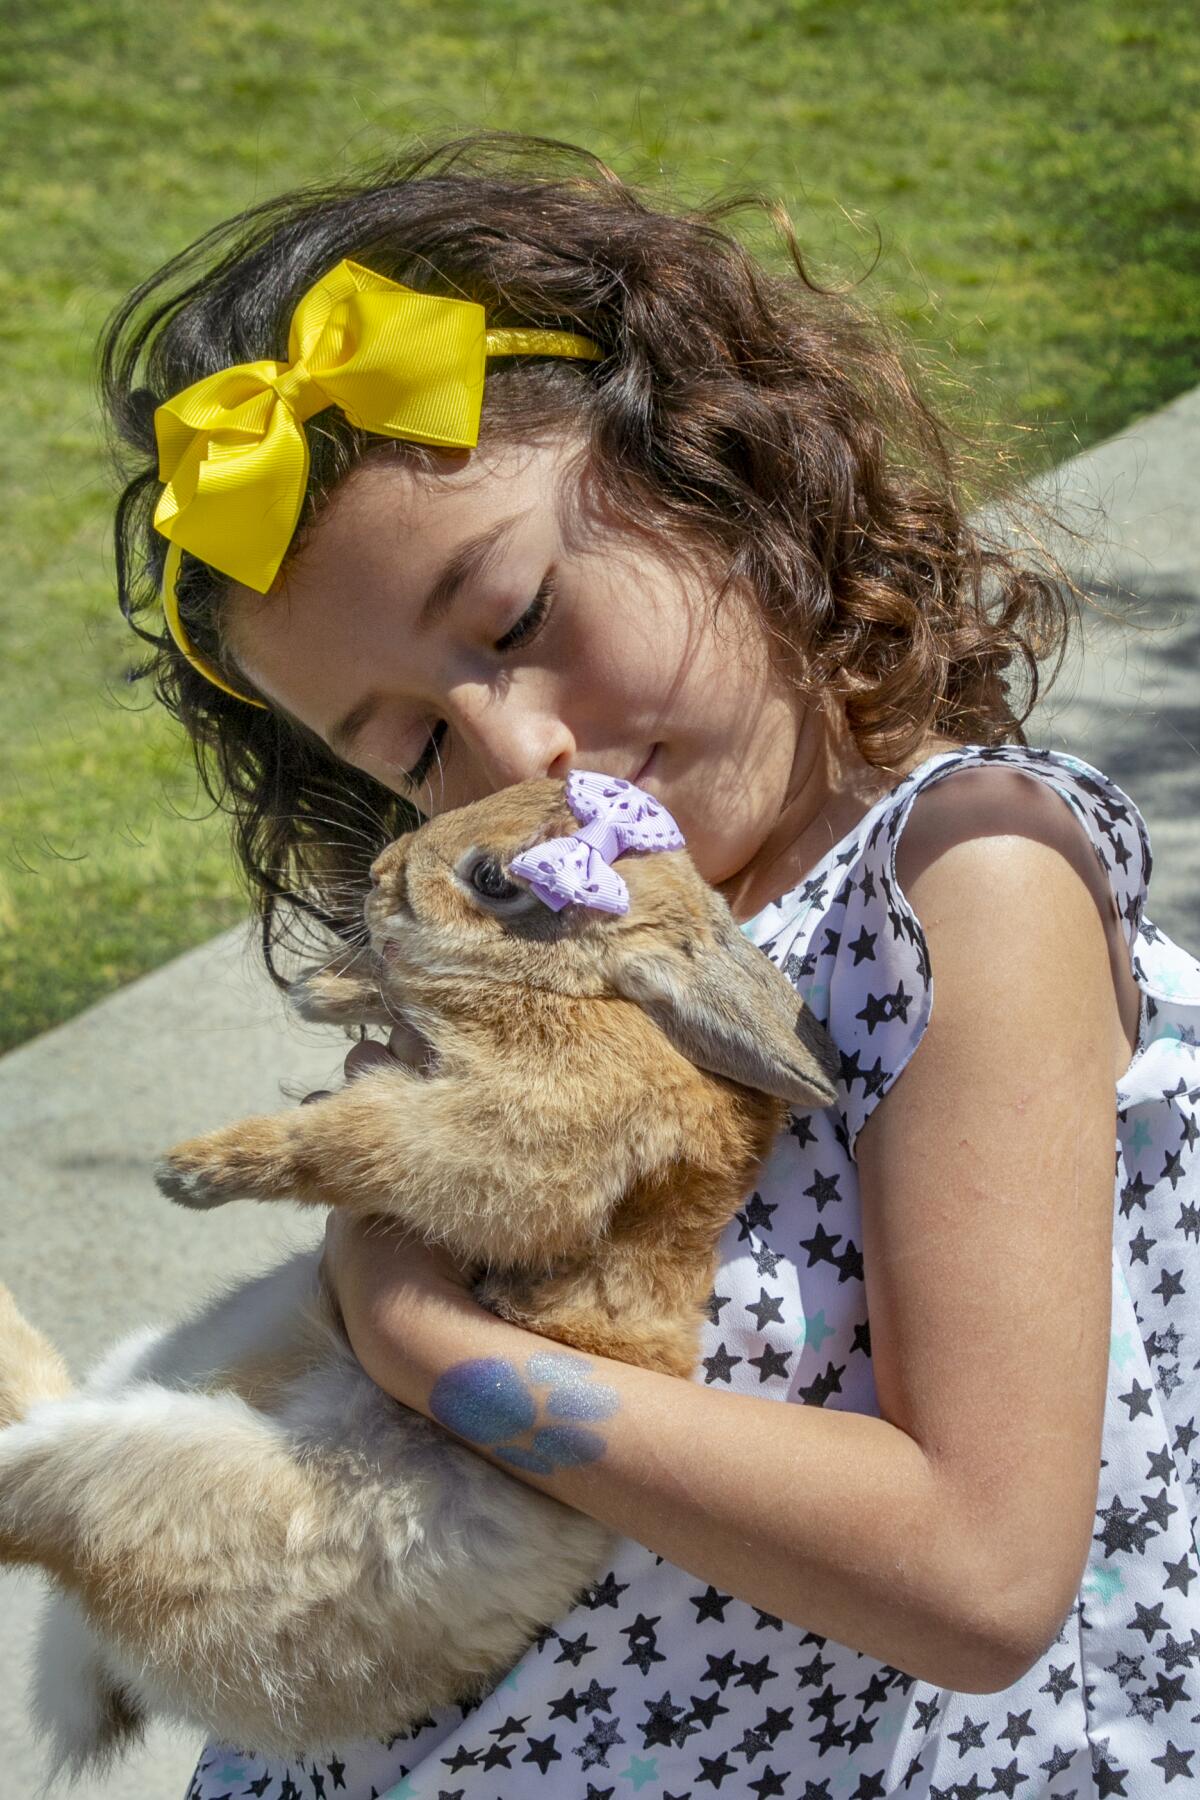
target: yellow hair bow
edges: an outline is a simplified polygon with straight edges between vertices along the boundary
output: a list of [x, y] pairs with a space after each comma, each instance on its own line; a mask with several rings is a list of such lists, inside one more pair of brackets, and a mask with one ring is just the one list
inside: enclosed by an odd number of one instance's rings
[[525, 353], [598, 360], [605, 354], [595, 342], [572, 333], [530, 328], [486, 330], [484, 308], [473, 302], [420, 293], [344, 259], [301, 298], [291, 319], [287, 362], [265, 361], [236, 365], [199, 380], [155, 411], [160, 480], [164, 482], [153, 525], [171, 544], [164, 577], [164, 609], [171, 636], [197, 669], [222, 689], [243, 700], [189, 644], [180, 619], [175, 589], [183, 549], [257, 592], [267, 593], [287, 552], [301, 511], [310, 464], [304, 421], [334, 404], [359, 429], [445, 448], [471, 448], [478, 442], [486, 356]]

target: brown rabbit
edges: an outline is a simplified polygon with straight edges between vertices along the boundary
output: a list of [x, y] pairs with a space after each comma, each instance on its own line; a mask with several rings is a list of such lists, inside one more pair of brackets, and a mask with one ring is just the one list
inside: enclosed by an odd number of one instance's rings
[[[342, 1022], [407, 1020], [431, 1047], [427, 1070], [379, 1069], [317, 1105], [247, 1121], [177, 1147], [157, 1171], [163, 1191], [196, 1208], [244, 1196], [341, 1206], [394, 1218], [471, 1266], [486, 1304], [565, 1345], [680, 1375], [692, 1372], [717, 1243], [794, 1103], [807, 1109], [833, 1100], [833, 1050], [784, 977], [750, 944], [683, 850], [624, 856], [628, 914], [550, 908], [505, 870], [522, 849], [578, 828], [559, 780], [529, 782], [435, 819], [379, 856], [366, 909], [371, 944], [342, 973], [313, 972], [294, 989], [305, 1016]], [[33, 1702], [59, 1768], [107, 1760], [153, 1711], [268, 1754], [292, 1755], [404, 1729], [432, 1706], [483, 1692], [594, 1577], [612, 1540], [605, 1528], [507, 1475], [377, 1389], [355, 1361], [322, 1291], [315, 1250], [227, 1293], [183, 1325], [126, 1339], [74, 1393], [59, 1358], [0, 1291], [0, 1560], [42, 1566], [56, 1587], [41, 1642]]]

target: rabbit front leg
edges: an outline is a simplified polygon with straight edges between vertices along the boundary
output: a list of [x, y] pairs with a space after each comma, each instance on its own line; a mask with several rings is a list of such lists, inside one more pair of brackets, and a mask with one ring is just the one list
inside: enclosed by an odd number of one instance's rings
[[375, 1024], [390, 1027], [396, 1023], [396, 1015], [385, 999], [382, 988], [383, 966], [373, 951], [368, 948], [358, 952], [352, 958], [316, 966], [305, 971], [288, 986], [289, 1001], [300, 1016], [309, 1021], [347, 1026]]
[[292, 1200], [393, 1218], [427, 1241], [443, 1243], [463, 1260], [548, 1266], [566, 1251], [579, 1248], [600, 1231], [635, 1171], [636, 1150], [614, 1144], [610, 1129], [587, 1130], [578, 1105], [532, 1112], [517, 1090], [485, 1105], [471, 1082], [455, 1077], [426, 1078], [401, 1067], [370, 1072], [319, 1103], [285, 1114], [256, 1117], [179, 1145], [156, 1167], [155, 1178], [165, 1195], [199, 1211], [239, 1198]]

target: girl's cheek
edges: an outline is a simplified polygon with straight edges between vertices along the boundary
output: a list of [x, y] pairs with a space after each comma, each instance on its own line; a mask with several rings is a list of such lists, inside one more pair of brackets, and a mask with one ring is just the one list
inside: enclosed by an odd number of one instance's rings
[[402, 778], [402, 765], [387, 758], [362, 752], [342, 757], [349, 767], [401, 796], [405, 794], [407, 784]]
[[[418, 729], [404, 728], [392, 733], [385, 720], [376, 720], [363, 732], [347, 759], [350, 765], [403, 798], [412, 799], [414, 790], [406, 778], [406, 771], [418, 763], [423, 754], [428, 737]], [[436, 757], [429, 778], [436, 788], [440, 777]]]

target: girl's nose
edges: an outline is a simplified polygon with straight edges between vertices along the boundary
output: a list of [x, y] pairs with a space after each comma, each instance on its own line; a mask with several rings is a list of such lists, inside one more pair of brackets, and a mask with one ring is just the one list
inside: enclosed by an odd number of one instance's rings
[[477, 684], [463, 685], [449, 697], [462, 739], [473, 749], [482, 775], [492, 791], [524, 781], [549, 776], [565, 778], [573, 764], [577, 748], [573, 734], [554, 705], [536, 705], [532, 696], [518, 691], [516, 682], [501, 696]]

